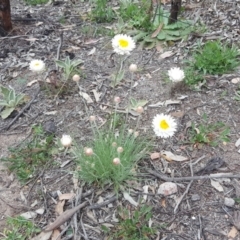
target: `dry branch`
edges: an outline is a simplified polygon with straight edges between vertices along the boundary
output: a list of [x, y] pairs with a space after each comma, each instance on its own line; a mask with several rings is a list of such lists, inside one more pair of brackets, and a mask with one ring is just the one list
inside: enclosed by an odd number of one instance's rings
[[226, 173], [220, 174], [222, 173], [206, 175], [198, 176], [180, 177], [169, 177], [162, 173], [148, 169], [145, 169], [147, 172], [157, 177], [162, 180], [169, 182], [173, 182], [186, 181], [198, 180], [218, 178], [240, 178], [240, 174], [235, 174], [231, 173], [227, 174]]

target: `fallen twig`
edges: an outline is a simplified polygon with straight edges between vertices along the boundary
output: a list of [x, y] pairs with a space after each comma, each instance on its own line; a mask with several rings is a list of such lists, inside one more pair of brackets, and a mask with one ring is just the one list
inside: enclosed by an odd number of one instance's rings
[[116, 196], [113, 197], [99, 204], [93, 205], [88, 207], [88, 209], [95, 209], [100, 208], [118, 199]]
[[[186, 194], [187, 194], [193, 182], [193, 180], [191, 180], [186, 189], [178, 201], [174, 209], [174, 214], [176, 214], [177, 210]], [[191, 175], [193, 178], [193, 172], [192, 163], [190, 160], [190, 167]]]
[[2, 129], [0, 130], [8, 130], [15, 122], [23, 113], [27, 108], [29, 108], [34, 101], [38, 95], [40, 91], [40, 90], [39, 88], [36, 94], [35, 94], [29, 103], [25, 105], [15, 118], [5, 127]]
[[[74, 229], [74, 233], [73, 240], [77, 240], [78, 228], [77, 220], [77, 216], [76, 211], [73, 216]], [[81, 188], [77, 190], [77, 195], [75, 201], [75, 206], [77, 206], [79, 201], [81, 201], [82, 193], [82, 188]]]
[[67, 220], [73, 216], [73, 214], [82, 208], [86, 206], [88, 202], [86, 201], [81, 204], [73, 208], [62, 213], [54, 222], [44, 229], [44, 231], [49, 231], [53, 230], [57, 228], [67, 221]]
[[147, 172], [157, 177], [162, 180], [169, 182], [176, 181], [174, 182], [185, 181], [200, 180], [204, 179], [221, 178], [240, 178], [240, 174], [226, 173], [222, 174], [222, 173], [206, 175], [198, 176], [180, 177], [169, 177], [162, 173], [154, 171], [149, 169], [145, 169]]
[[[60, 56], [61, 46], [62, 48], [63, 36], [63, 32], [61, 32], [60, 35], [59, 44], [57, 50], [57, 55], [56, 60], [59, 60]], [[58, 71], [58, 66], [56, 63], [56, 68]]]

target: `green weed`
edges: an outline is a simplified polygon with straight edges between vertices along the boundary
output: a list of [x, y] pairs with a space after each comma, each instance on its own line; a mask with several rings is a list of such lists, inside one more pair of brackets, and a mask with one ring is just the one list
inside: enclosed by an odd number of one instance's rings
[[52, 134], [46, 137], [41, 126], [34, 126], [33, 129], [33, 136], [31, 140], [27, 143], [17, 148], [9, 148], [11, 154], [8, 157], [2, 158], [0, 160], [6, 163], [10, 171], [15, 172], [18, 178], [21, 182], [26, 182], [30, 178], [34, 176], [38, 170], [50, 160], [51, 160], [53, 154], [56, 148], [55, 147]]
[[154, 228], [150, 227], [149, 226], [149, 220], [151, 219], [152, 215], [151, 210], [152, 212], [152, 207], [146, 206], [147, 205], [140, 207], [134, 211], [132, 213], [129, 209], [123, 208], [119, 209], [118, 214], [121, 219], [119, 223], [116, 227], [113, 232], [113, 234], [111, 230], [111, 237], [107, 238], [109, 240], [116, 240], [114, 239], [123, 240], [148, 240], [155, 235], [156, 230]]
[[193, 123], [188, 133], [189, 135], [190, 142], [195, 144], [199, 144], [203, 143], [204, 144], [208, 144], [212, 146], [216, 146], [221, 142], [229, 142], [229, 138], [230, 128], [228, 127], [223, 123], [219, 121], [215, 123], [209, 123], [206, 114], [203, 115], [202, 123], [201, 123], [197, 125]]
[[151, 22], [151, 18], [150, 14], [146, 13], [148, 12], [150, 8], [151, 2], [147, 0], [140, 0], [138, 5], [137, 3], [132, 0], [121, 0], [120, 2], [119, 17], [121, 17], [125, 23], [126, 22], [127, 22], [129, 27], [134, 27], [138, 29], [142, 29], [148, 32], [151, 27], [152, 23]]
[[168, 18], [169, 20], [170, 13], [168, 10], [164, 10], [161, 6], [159, 6], [154, 15], [151, 25], [151, 26], [148, 27], [148, 31], [140, 30], [136, 31], [134, 39], [139, 42], [144, 46], [148, 48], [148, 49], [153, 48], [161, 43], [161, 42], [166, 41], [170, 42], [172, 41], [176, 41], [181, 39], [185, 39], [190, 33], [193, 29], [194, 27], [192, 22], [187, 20], [180, 20], [175, 23], [171, 24], [168, 23]]
[[188, 67], [184, 69], [185, 76], [184, 81], [186, 84], [191, 86], [192, 85], [196, 85], [200, 83], [203, 83], [205, 81], [204, 76], [201, 72], [197, 71], [190, 67]]
[[45, 4], [50, 0], [24, 0], [27, 4], [35, 6], [36, 5], [41, 4]]
[[239, 101], [240, 101], [240, 87], [238, 87], [238, 88], [235, 92], [234, 100]]
[[97, 22], [99, 23], [110, 22], [114, 19], [115, 15], [111, 7], [109, 6], [108, 5], [108, 1], [106, 0], [95, 0], [95, 4], [94, 8], [91, 13], [91, 17]]
[[240, 61], [236, 57], [240, 54], [235, 46], [230, 47], [226, 44], [223, 44], [219, 41], [208, 41], [203, 47], [199, 48], [195, 54], [193, 56], [194, 59], [192, 64], [193, 68], [204, 73], [205, 74], [223, 74], [235, 69], [236, 67], [240, 65]]
[[20, 216], [19, 216], [15, 218], [7, 218], [7, 221], [8, 229], [4, 229], [4, 231], [2, 235], [4, 235], [4, 238], [0, 238], [3, 240], [27, 240], [32, 238], [34, 234], [39, 233], [41, 230], [35, 226], [32, 222]]
[[10, 116], [10, 115], [17, 107], [19, 105], [23, 103], [24, 103], [25, 94], [16, 94], [15, 90], [11, 88], [7, 88], [1, 85], [0, 86], [0, 93], [3, 97], [4, 98], [0, 100], [0, 106], [3, 106], [4, 108], [1, 112], [0, 114], [3, 119], [5, 119]]
[[76, 60], [70, 60], [69, 55], [64, 61], [60, 60], [57, 60], [56, 62], [57, 66], [58, 66], [63, 69], [64, 73], [64, 77], [65, 81], [69, 80], [71, 76], [74, 72], [78, 72], [77, 70], [77, 66], [78, 66], [82, 63], [84, 62], [80, 59]]

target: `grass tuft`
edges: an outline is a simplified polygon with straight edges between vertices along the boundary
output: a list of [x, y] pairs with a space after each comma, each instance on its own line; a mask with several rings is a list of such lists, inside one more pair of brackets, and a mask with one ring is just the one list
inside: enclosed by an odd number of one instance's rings
[[111, 234], [112, 236], [106, 239], [111, 240], [116, 240], [114, 239], [123, 240], [145, 240], [152, 239], [151, 237], [155, 236], [156, 229], [149, 226], [149, 221], [151, 220], [152, 214], [152, 207], [146, 206], [148, 205], [143, 205], [143, 206], [139, 208], [132, 212], [128, 209], [124, 208], [120, 208], [118, 212], [118, 214], [121, 220]]
[[236, 67], [240, 65], [240, 61], [236, 57], [240, 54], [235, 46], [230, 47], [226, 44], [223, 44], [219, 41], [209, 41], [204, 45], [202, 49], [199, 48], [197, 52], [193, 56], [194, 59], [193, 64], [193, 68], [205, 74], [223, 74], [235, 69]]
[[53, 139], [53, 135], [46, 136], [43, 131], [42, 126], [34, 126], [33, 129], [33, 136], [31, 140], [27, 143], [19, 147], [15, 148], [9, 148], [11, 154], [7, 157], [1, 158], [0, 160], [6, 163], [10, 171], [14, 172], [17, 176], [20, 181], [24, 183], [30, 178], [34, 176], [38, 171], [40, 167], [47, 163], [52, 157], [55, 147]]
[[[79, 168], [78, 172], [79, 178], [89, 183], [97, 182], [101, 185], [109, 183], [113, 183], [117, 187], [125, 181], [133, 176], [137, 162], [141, 159], [145, 157], [147, 152], [149, 148], [149, 144], [144, 138], [140, 136], [136, 136], [138, 132], [129, 133], [126, 128], [122, 128], [119, 130], [98, 130], [94, 131], [93, 141], [88, 144], [89, 148], [79, 147], [81, 148], [75, 147], [74, 153]], [[91, 155], [91, 149], [93, 153]]]
[[24, 218], [24, 217], [19, 216], [15, 218], [7, 218], [7, 224], [8, 228], [4, 230], [3, 234], [0, 235], [4, 235], [4, 238], [0, 238], [3, 240], [25, 240], [32, 239], [33, 235], [40, 232], [41, 230], [34, 225], [31, 221]]

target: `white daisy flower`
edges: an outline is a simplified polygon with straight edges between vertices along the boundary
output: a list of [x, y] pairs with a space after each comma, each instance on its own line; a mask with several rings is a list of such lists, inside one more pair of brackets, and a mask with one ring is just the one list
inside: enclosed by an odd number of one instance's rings
[[65, 147], [70, 147], [72, 143], [72, 139], [70, 135], [63, 134], [61, 140], [60, 140], [62, 145]]
[[29, 65], [30, 70], [34, 72], [40, 72], [44, 70], [45, 68], [45, 63], [41, 60], [32, 60]]
[[172, 68], [168, 71], [168, 75], [171, 81], [174, 82], [178, 82], [182, 81], [185, 77], [184, 71], [179, 68], [175, 67], [176, 68]]
[[134, 40], [131, 37], [124, 34], [117, 34], [112, 40], [112, 46], [114, 50], [117, 54], [124, 55], [129, 55], [132, 50], [136, 47]]
[[159, 114], [155, 116], [152, 123], [152, 126], [155, 133], [158, 137], [166, 138], [171, 137], [173, 136], [177, 128], [177, 124], [173, 118], [171, 116], [162, 114]]

